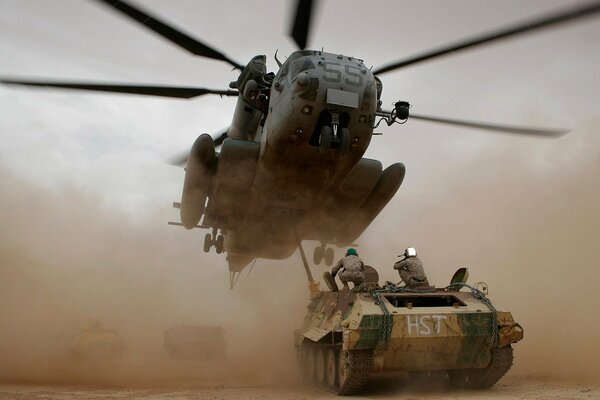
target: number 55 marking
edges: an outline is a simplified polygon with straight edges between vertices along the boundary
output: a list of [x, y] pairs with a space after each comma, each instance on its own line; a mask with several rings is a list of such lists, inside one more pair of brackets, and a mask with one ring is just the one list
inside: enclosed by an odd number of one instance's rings
[[[325, 73], [322, 79], [328, 82], [338, 83], [342, 81], [342, 66], [339, 63], [323, 61], [322, 64]], [[344, 79], [344, 83], [353, 86], [362, 86], [363, 82], [363, 77], [361, 74], [361, 68], [347, 64], [343, 66], [346, 74], [349, 78]]]

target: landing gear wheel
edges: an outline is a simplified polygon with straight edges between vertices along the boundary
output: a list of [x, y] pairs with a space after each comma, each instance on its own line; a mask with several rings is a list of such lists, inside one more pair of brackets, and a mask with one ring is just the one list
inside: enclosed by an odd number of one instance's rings
[[205, 253], [208, 253], [210, 250], [212, 246], [212, 235], [209, 233], [208, 232], [205, 236], [203, 249]]
[[333, 248], [330, 247], [325, 250], [324, 259], [325, 259], [325, 263], [327, 266], [331, 266], [333, 264], [334, 258], [334, 252]]
[[338, 372], [337, 364], [338, 356], [335, 350], [330, 348], [325, 351], [325, 383], [331, 388], [336, 388], [338, 381], [338, 376], [337, 372]]
[[223, 235], [219, 235], [217, 238], [215, 245], [215, 247], [217, 254], [221, 254], [224, 250], [224, 241], [225, 239]]
[[316, 353], [315, 376], [316, 381], [322, 384], [326, 384], [326, 368], [325, 349], [314, 349], [315, 353]]
[[313, 257], [313, 261], [315, 265], [316, 265], [320, 264], [325, 256], [323, 246], [319, 246], [314, 249]]
[[347, 128], [342, 128], [340, 131], [338, 149], [339, 153], [343, 155], [346, 154], [349, 148], [350, 140], [350, 130]]
[[331, 127], [329, 126], [323, 126], [319, 137], [319, 150], [321, 154], [326, 154], [329, 150], [330, 149], [333, 136], [333, 131]]

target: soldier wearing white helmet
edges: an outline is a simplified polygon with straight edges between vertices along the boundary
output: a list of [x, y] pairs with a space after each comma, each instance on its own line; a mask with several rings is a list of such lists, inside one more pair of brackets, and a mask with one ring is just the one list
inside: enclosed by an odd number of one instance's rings
[[421, 261], [417, 256], [416, 250], [414, 248], [410, 247], [405, 250], [404, 254], [403, 254], [398, 257], [405, 257], [394, 264], [394, 269], [398, 270], [400, 277], [407, 287], [414, 288], [429, 286], [429, 283], [424, 271], [423, 265]]

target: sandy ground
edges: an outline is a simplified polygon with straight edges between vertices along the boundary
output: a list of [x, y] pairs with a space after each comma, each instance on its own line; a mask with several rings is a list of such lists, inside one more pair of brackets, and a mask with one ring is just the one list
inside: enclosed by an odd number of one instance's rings
[[[89, 386], [74, 386], [62, 385], [44, 386], [21, 384], [0, 384], [0, 399], [59, 399], [63, 400], [86, 399], [164, 399], [172, 400], [187, 399], [276, 399], [296, 400], [337, 398], [336, 396], [324, 389], [303, 384], [296, 383], [285, 386], [237, 386], [219, 385], [211, 387], [200, 387], [186, 386], [176, 389], [107, 388]], [[397, 398], [410, 400], [419, 399], [485, 399], [502, 400], [525, 399], [550, 399], [554, 400], [567, 399], [600, 399], [600, 383], [581, 383], [509, 378], [505, 379], [488, 391], [463, 391], [451, 390], [446, 387], [427, 384], [412, 385], [398, 381], [380, 378], [370, 382], [362, 393], [351, 398], [360, 399], [388, 399]]]

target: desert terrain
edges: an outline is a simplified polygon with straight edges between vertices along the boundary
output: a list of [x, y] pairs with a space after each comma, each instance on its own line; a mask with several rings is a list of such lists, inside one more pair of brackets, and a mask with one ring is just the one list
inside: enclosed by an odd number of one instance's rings
[[[166, 225], [180, 219], [171, 202], [180, 200], [184, 171], [164, 163], [165, 159], [190, 145], [201, 132], [218, 133], [231, 124], [232, 99], [200, 99], [191, 102], [18, 89], [0, 86], [0, 399], [275, 399], [296, 400], [334, 398], [329, 391], [303, 383], [296, 367], [292, 333], [301, 324], [309, 295], [298, 252], [285, 261], [259, 260], [245, 271], [231, 291], [225, 256], [201, 251], [205, 232]], [[514, 368], [488, 391], [456, 391], [441, 382], [414, 382], [403, 376], [375, 377], [356, 399], [600, 399], [600, 298], [597, 287], [600, 281], [600, 96], [599, 20], [589, 20], [549, 32], [475, 51], [384, 77], [385, 107], [405, 98], [421, 113], [507, 124], [569, 128], [573, 132], [555, 140], [510, 136], [409, 121], [406, 125], [380, 129], [386, 135], [374, 137], [365, 156], [380, 160], [385, 167], [401, 160], [408, 169], [401, 189], [359, 239], [357, 249], [364, 261], [378, 269], [382, 280], [399, 281], [392, 266], [406, 246], [416, 246], [432, 285], [446, 286], [457, 267], [469, 267], [471, 283], [486, 281], [494, 305], [509, 311], [524, 328], [525, 338], [515, 345]], [[224, 87], [238, 75], [214, 61], [196, 60], [90, 2], [4, 0], [0, 2], [0, 75]], [[364, 58], [371, 66], [571, 3], [567, 0], [533, 0], [467, 1], [386, 1], [375, 14], [371, 2], [355, 2], [348, 8], [335, 1], [325, 1], [312, 46]], [[243, 9], [237, 2], [137, 1], [246, 62], [257, 54], [267, 54], [271, 71], [277, 68], [272, 55], [278, 48], [281, 58], [295, 50], [284, 33], [287, 2], [257, 1]], [[162, 339], [166, 329], [184, 324], [223, 326], [227, 345], [226, 357], [208, 362], [169, 359]], [[120, 335], [126, 348], [119, 358], [99, 361], [72, 359], [62, 338], [92, 321], [99, 321]], [[327, 269], [322, 265], [311, 267], [317, 278]], [[317, 243], [305, 242], [309, 257]], [[336, 249], [338, 259], [346, 249]]]
[[[154, 399], [158, 400], [191, 399], [203, 400], [214, 399], [249, 400], [262, 399], [303, 400], [310, 399], [331, 399], [339, 397], [324, 390], [296, 383], [283, 386], [268, 386], [218, 385], [211, 387], [184, 387], [177, 389], [121, 388], [106, 388], [94, 386], [58, 386], [15, 384], [0, 384], [0, 399], [33, 399], [67, 399], [71, 400], [88, 399]], [[461, 400], [465, 399], [514, 400], [520, 399], [535, 400], [588, 400], [600, 398], [600, 385], [589, 383], [563, 382], [513, 378], [509, 377], [488, 391], [469, 392], [419, 386], [377, 379], [367, 385], [363, 393], [352, 397], [356, 399], [404, 399], [408, 400], [425, 399], [446, 399]]]
[[[296, 366], [291, 332], [300, 325], [309, 296], [299, 258], [282, 262], [262, 261], [251, 271], [245, 271], [234, 291], [228, 288], [227, 274], [216, 255], [201, 255], [196, 235], [143, 221], [134, 223], [99, 203], [96, 197], [70, 186], [57, 194], [24, 181], [4, 170], [1, 179], [10, 190], [1, 192], [0, 201], [4, 221], [0, 251], [0, 325], [0, 399], [118, 399], [141, 398], [172, 399], [297, 399], [334, 397], [327, 391], [301, 382]], [[576, 185], [581, 189], [567, 200], [578, 204], [578, 208], [565, 208], [563, 199], [546, 201], [542, 208], [536, 196], [521, 201], [529, 212], [500, 215], [489, 210], [499, 206], [491, 201], [477, 213], [462, 211], [461, 194], [448, 196], [444, 212], [462, 222], [477, 218], [491, 228], [483, 242], [462, 252], [436, 252], [436, 243], [443, 243], [442, 232], [412, 232], [413, 243], [421, 243], [421, 254], [432, 282], [444, 285], [454, 270], [452, 266], [469, 261], [472, 281], [484, 280], [489, 284], [491, 300], [511, 312], [525, 330], [525, 339], [515, 345], [515, 365], [505, 378], [489, 391], [458, 391], [449, 389], [445, 383], [413, 382], [402, 376], [376, 377], [358, 398], [383, 398], [589, 399], [600, 398], [597, 311], [600, 304], [591, 287], [599, 276], [592, 260], [597, 257], [598, 222], [597, 192], [592, 184], [596, 174], [585, 174], [564, 183], [566, 191]], [[225, 329], [227, 356], [210, 362], [194, 362], [169, 359], [163, 346], [163, 332], [180, 324], [219, 325]], [[118, 332], [127, 347], [122, 358], [93, 362], [71, 359], [60, 344], [60, 336], [93, 319]], [[395, 271], [387, 267], [377, 248], [391, 254], [397, 246], [391, 236], [381, 239], [370, 236], [358, 251], [381, 271], [382, 279], [396, 280]], [[577, 265], [577, 273], [565, 281], [560, 265]], [[461, 239], [475, 241], [476, 229], [464, 229]], [[503, 252], [484, 247], [486, 242], [502, 244]], [[495, 187], [483, 185], [483, 193], [494, 193]], [[434, 212], [427, 223], [434, 225]], [[536, 185], [531, 181], [521, 183], [527, 186]], [[324, 267], [315, 267], [317, 275]]]

